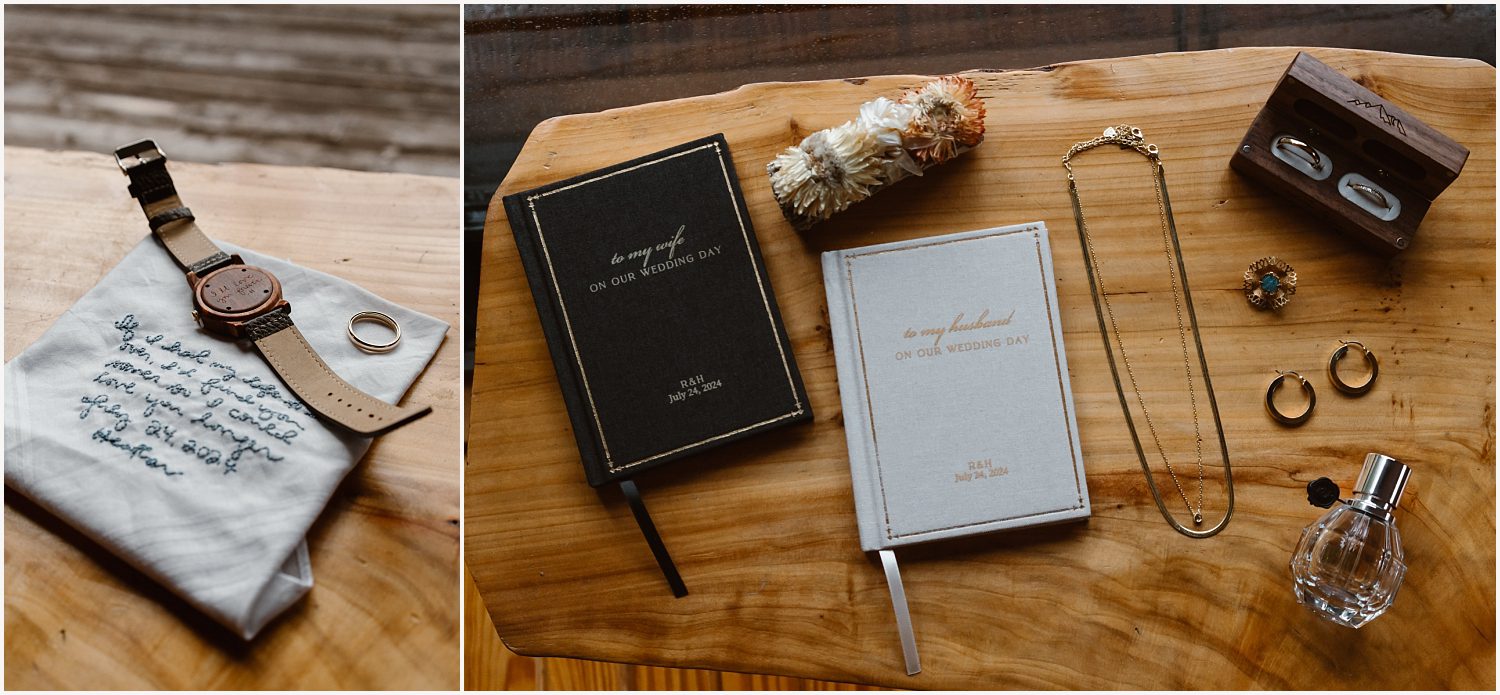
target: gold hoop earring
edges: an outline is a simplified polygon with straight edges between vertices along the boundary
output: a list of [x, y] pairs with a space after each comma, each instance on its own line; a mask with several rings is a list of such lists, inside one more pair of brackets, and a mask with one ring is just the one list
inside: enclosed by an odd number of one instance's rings
[[[1278, 376], [1270, 383], [1265, 396], [1265, 405], [1272, 418], [1281, 424], [1290, 427], [1302, 426], [1312, 415], [1316, 404], [1316, 396], [1314, 388], [1306, 379], [1298, 373], [1291, 371], [1285, 372], [1277, 370]], [[1279, 411], [1274, 402], [1274, 395], [1281, 386], [1283, 381], [1289, 376], [1297, 379], [1302, 389], [1308, 396], [1308, 404], [1306, 409], [1302, 414], [1295, 416], [1287, 416]]]
[[[1379, 369], [1378, 361], [1371, 351], [1358, 341], [1349, 341], [1339, 340], [1343, 344], [1331, 354], [1328, 365], [1329, 377], [1336, 389], [1343, 393], [1354, 396], [1360, 396], [1371, 390], [1378, 376]], [[1350, 385], [1343, 381], [1339, 375], [1337, 369], [1338, 362], [1346, 355], [1350, 346], [1358, 348], [1362, 353], [1370, 369], [1370, 376], [1362, 385]]]

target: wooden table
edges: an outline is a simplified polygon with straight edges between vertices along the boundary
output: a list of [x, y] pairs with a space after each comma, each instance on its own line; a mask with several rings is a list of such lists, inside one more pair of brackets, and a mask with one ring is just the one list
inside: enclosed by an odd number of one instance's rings
[[[1494, 686], [1495, 550], [1495, 223], [1494, 68], [1472, 61], [1326, 49], [1311, 52], [1472, 149], [1466, 170], [1433, 207], [1412, 250], [1390, 262], [1370, 256], [1227, 168], [1229, 155], [1297, 49], [1269, 48], [1158, 55], [972, 74], [989, 106], [986, 143], [919, 180], [903, 182], [801, 237], [781, 218], [763, 168], [780, 149], [853, 116], [861, 102], [920, 83], [919, 76], [751, 85], [723, 94], [549, 120], [535, 130], [490, 208], [486, 230], [466, 480], [466, 561], [503, 641], [522, 654], [772, 673], [908, 687], [1237, 688], [1490, 688]], [[812, 425], [770, 433], [642, 476], [655, 519], [693, 593], [677, 601], [668, 592], [621, 498], [586, 486], [546, 347], [499, 197], [714, 132], [725, 132], [817, 419]], [[1049, 225], [1093, 515], [1084, 525], [972, 539], [904, 552], [903, 570], [925, 671], [905, 677], [882, 573], [859, 549], [819, 259], [820, 251], [1038, 219]], [[1139, 126], [1164, 151], [1177, 225], [1234, 468], [1237, 507], [1228, 530], [1211, 540], [1191, 540], [1169, 530], [1153, 504], [1126, 430], [1094, 315], [1060, 158], [1069, 145], [1120, 121]], [[1398, 454], [1416, 469], [1399, 517], [1411, 570], [1393, 611], [1357, 633], [1317, 619], [1293, 600], [1287, 562], [1302, 528], [1322, 513], [1305, 502], [1305, 482], [1327, 474], [1348, 489], [1367, 450]], [[1091, 219], [1156, 224], [1144, 167], [1120, 152], [1100, 151], [1092, 164]], [[1321, 392], [1319, 411], [1306, 427], [1286, 431], [1267, 418], [1260, 398], [1275, 369], [1304, 369]], [[1320, 373], [1338, 338], [1362, 338], [1384, 361], [1377, 388], [1361, 400], [1341, 398]], [[1246, 265], [1271, 253], [1292, 262], [1302, 283], [1293, 304], [1278, 314], [1252, 311], [1239, 288]], [[1129, 260], [1148, 247], [1118, 233], [1100, 242], [1102, 257]], [[1209, 518], [1223, 510], [1224, 488], [1209, 471]]]
[[[213, 166], [176, 161], [170, 168], [208, 235], [348, 279], [398, 303], [446, 320], [453, 327], [433, 360], [406, 397], [434, 406], [432, 415], [378, 440], [340, 488], [309, 536], [316, 587], [248, 645], [8, 488], [5, 513], [5, 686], [14, 689], [454, 689], [459, 685], [458, 481], [459, 365], [459, 248], [455, 225], [459, 182], [452, 178], [237, 164]], [[124, 192], [125, 181], [108, 154], [5, 148], [5, 359], [15, 357], [110, 269], [146, 232], [139, 208]]]

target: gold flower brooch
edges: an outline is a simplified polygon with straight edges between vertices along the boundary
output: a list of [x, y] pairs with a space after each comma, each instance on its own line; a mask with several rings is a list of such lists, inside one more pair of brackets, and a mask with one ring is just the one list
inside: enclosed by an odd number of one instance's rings
[[1290, 265], [1276, 257], [1269, 256], [1252, 263], [1244, 275], [1243, 286], [1247, 299], [1251, 305], [1258, 309], [1279, 309], [1286, 305], [1296, 291], [1297, 275]]

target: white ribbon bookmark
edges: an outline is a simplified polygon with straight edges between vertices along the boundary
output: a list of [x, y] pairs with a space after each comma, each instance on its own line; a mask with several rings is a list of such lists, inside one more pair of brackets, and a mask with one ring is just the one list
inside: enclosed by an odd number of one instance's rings
[[879, 554], [882, 562], [891, 598], [901, 642], [907, 675], [917, 675], [921, 670], [920, 663], [910, 616], [896, 558], [893, 550], [880, 550]]

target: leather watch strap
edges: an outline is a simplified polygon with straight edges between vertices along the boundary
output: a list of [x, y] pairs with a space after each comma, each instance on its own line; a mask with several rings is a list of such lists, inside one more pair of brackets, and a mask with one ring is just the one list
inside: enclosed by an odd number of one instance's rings
[[[293, 324], [285, 300], [278, 307], [240, 323], [221, 318], [209, 325], [200, 315], [200, 325], [220, 333], [251, 340], [276, 373], [302, 403], [331, 424], [367, 437], [384, 433], [432, 412], [430, 406], [396, 406], [364, 393], [339, 377], [317, 354]], [[184, 206], [166, 169], [166, 156], [152, 140], [143, 140], [115, 150], [116, 163], [129, 178], [129, 192], [139, 202], [151, 228], [180, 267], [188, 273], [197, 293], [211, 280], [211, 271], [243, 261], [224, 252], [198, 228], [191, 210]], [[266, 293], [276, 292], [265, 302], [271, 304], [280, 299], [280, 287], [275, 278], [261, 271], [262, 281], [269, 284]]]
[[213, 269], [230, 262], [231, 258], [199, 229], [190, 210], [184, 206], [166, 169], [166, 156], [152, 140], [143, 140], [115, 150], [116, 161], [130, 180], [129, 192], [140, 203], [153, 231], [162, 242], [181, 268], [202, 275]]
[[315, 352], [285, 312], [275, 312], [248, 321], [244, 326], [246, 333], [279, 376], [305, 404], [327, 420], [355, 433], [367, 436], [380, 435], [432, 412], [430, 407], [410, 405], [403, 407], [389, 404], [359, 390], [338, 377]]

